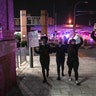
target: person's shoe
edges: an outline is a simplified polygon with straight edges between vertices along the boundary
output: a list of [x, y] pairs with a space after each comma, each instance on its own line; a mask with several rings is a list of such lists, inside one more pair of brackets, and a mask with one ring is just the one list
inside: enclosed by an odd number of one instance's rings
[[68, 81], [72, 81], [72, 78], [70, 77], [69, 76]]
[[57, 77], [57, 80], [61, 80], [61, 78], [59, 77]]
[[43, 83], [46, 83], [48, 81], [45, 79], [44, 78]]
[[81, 84], [77, 81], [75, 81], [76, 85], [80, 85]]

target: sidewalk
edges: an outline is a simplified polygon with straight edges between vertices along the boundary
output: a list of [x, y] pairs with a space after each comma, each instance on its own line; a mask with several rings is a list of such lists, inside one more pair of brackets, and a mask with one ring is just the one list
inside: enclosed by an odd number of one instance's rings
[[[80, 86], [75, 85], [74, 78], [74, 72], [72, 72], [72, 76], [73, 80], [72, 81], [68, 81], [68, 75], [67, 73], [68, 69], [65, 60], [65, 76], [63, 77], [61, 77], [61, 81], [57, 81], [57, 72], [56, 65], [55, 56], [51, 56], [50, 65], [50, 73], [48, 79], [47, 77], [48, 83], [42, 83], [43, 80], [41, 68], [39, 60], [39, 56], [34, 56], [33, 61], [34, 59], [33, 65], [34, 63], [34, 67], [32, 68], [29, 67], [29, 62], [25, 64], [22, 68], [18, 69], [17, 70], [18, 84], [17, 89], [8, 95], [9, 96], [96, 96], [96, 58], [85, 57], [84, 58], [82, 54], [81, 56], [83, 57], [79, 57], [80, 62], [79, 71], [79, 76]], [[29, 58], [28, 56], [27, 60]]]

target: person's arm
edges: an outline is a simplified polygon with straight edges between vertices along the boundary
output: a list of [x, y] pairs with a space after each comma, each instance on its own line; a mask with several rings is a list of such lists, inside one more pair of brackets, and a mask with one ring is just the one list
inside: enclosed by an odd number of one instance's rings
[[83, 38], [82, 37], [78, 37], [80, 38], [80, 42], [81, 43], [77, 44], [78, 49], [83, 43]]
[[96, 41], [96, 37], [94, 36], [95, 32], [96, 31], [92, 31], [91, 36], [91, 38], [95, 41]]

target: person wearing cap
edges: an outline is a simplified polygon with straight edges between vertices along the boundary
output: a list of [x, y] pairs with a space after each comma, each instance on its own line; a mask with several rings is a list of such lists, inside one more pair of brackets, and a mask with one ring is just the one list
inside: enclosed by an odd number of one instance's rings
[[35, 47], [35, 52], [39, 54], [40, 54], [40, 61], [42, 69], [43, 79], [44, 77], [43, 83], [47, 82], [46, 75], [48, 78], [49, 74], [49, 68], [50, 58], [49, 54], [52, 53], [50, 45], [47, 43], [48, 39], [48, 37], [46, 36], [42, 36], [41, 38], [41, 42], [39, 46], [38, 51]]
[[71, 81], [72, 80], [71, 75], [72, 69], [74, 69], [75, 77], [76, 86], [77, 85], [79, 85], [78, 78], [78, 70], [79, 64], [78, 51], [79, 47], [83, 44], [83, 40], [82, 37], [78, 37], [80, 38], [80, 43], [76, 44], [76, 40], [75, 39], [71, 39], [69, 42], [68, 48], [67, 51], [68, 55], [67, 60], [68, 69], [69, 81]]

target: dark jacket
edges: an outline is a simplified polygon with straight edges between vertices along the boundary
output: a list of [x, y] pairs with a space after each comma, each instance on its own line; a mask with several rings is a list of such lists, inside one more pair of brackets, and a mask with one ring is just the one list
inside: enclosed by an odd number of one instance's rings
[[38, 54], [40, 54], [40, 60], [41, 64], [43, 62], [49, 62], [50, 58], [49, 59], [49, 54], [52, 53], [51, 48], [49, 44], [44, 44], [46, 45], [41, 45], [39, 46], [39, 50], [34, 49], [36, 50], [34, 51]]
[[69, 44], [67, 52], [68, 52], [68, 59], [67, 60], [69, 61], [78, 60], [78, 51], [79, 47], [83, 44], [83, 39], [81, 38], [80, 37], [81, 41], [79, 44], [72, 45], [74, 44]]
[[94, 36], [95, 32], [96, 31], [92, 31], [91, 36], [94, 41], [96, 41], [96, 37]]
[[65, 54], [67, 49], [66, 45], [60, 45], [62, 46], [56, 45], [55, 48], [56, 56], [56, 60], [59, 60], [60, 62], [64, 61], [65, 57]]

